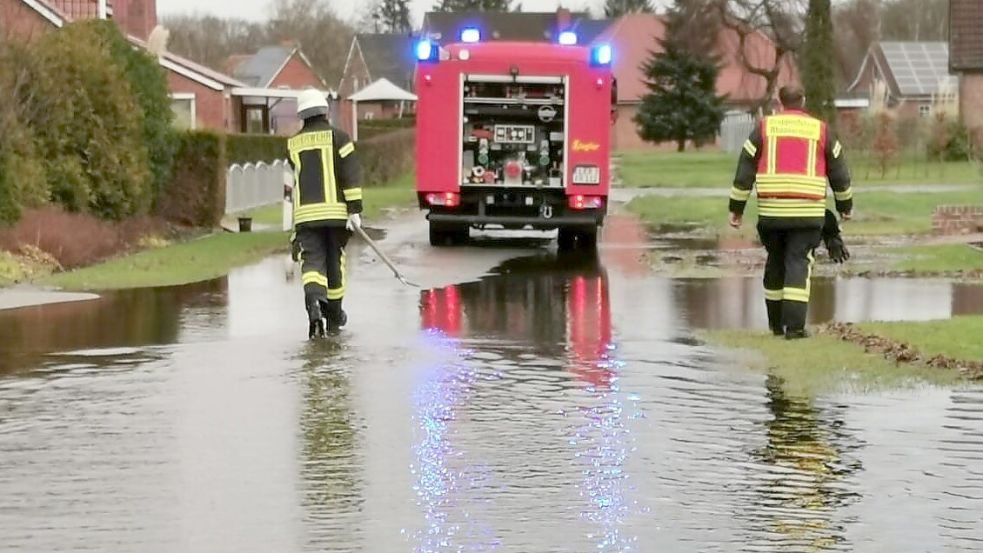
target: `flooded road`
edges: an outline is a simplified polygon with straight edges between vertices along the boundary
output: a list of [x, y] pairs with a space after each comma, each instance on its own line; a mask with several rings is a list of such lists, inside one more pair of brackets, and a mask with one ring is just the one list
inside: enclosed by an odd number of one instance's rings
[[[690, 338], [694, 328], [764, 327], [758, 279], [673, 281], [648, 275], [632, 250], [607, 243], [599, 260], [567, 260], [534, 241], [484, 241], [469, 249], [431, 250], [416, 231], [385, 241], [409, 275], [427, 283], [424, 291], [401, 287], [367, 252], [352, 248], [351, 326], [337, 339], [308, 344], [299, 281], [277, 257], [214, 282], [182, 288], [109, 294], [97, 301], [0, 312], [0, 551], [268, 552], [273, 551], [541, 552], [758, 551], [977, 551], [983, 542], [983, 390], [923, 388], [862, 395], [799, 396], [777, 377], [741, 369]], [[813, 320], [930, 319], [983, 310], [981, 287], [937, 282], [856, 280], [819, 282]]]

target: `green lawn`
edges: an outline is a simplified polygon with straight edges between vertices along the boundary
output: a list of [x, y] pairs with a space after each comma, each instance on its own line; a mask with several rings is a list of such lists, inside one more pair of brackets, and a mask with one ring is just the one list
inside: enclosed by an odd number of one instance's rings
[[[931, 215], [937, 205], [952, 204], [983, 204], [983, 188], [977, 190], [957, 192], [921, 193], [916, 194], [869, 191], [859, 192], [856, 196], [855, 219], [842, 225], [845, 236], [916, 234], [925, 234], [931, 232]], [[727, 199], [723, 197], [716, 198], [647, 196], [638, 198], [628, 204], [628, 209], [653, 228], [657, 229], [662, 226], [686, 224], [709, 231], [719, 231], [727, 229]], [[756, 221], [756, 207], [753, 198], [747, 207], [744, 234], [753, 234]]]
[[11, 253], [4, 251], [0, 251], [0, 287], [7, 286], [14, 283], [22, 281], [26, 276], [26, 272], [20, 261]]
[[958, 384], [961, 378], [957, 371], [937, 369], [917, 364], [894, 364], [878, 354], [868, 354], [859, 346], [826, 336], [819, 336], [791, 342], [764, 333], [729, 330], [708, 332], [701, 337], [713, 345], [742, 352], [751, 352], [757, 355], [739, 357], [740, 364], [777, 375], [786, 382], [791, 392], [810, 395], [834, 392], [866, 392], [889, 388], [902, 388], [926, 385], [944, 386]]
[[954, 245], [941, 245], [894, 248], [891, 253], [903, 256], [905, 258], [895, 265], [894, 269], [900, 271], [925, 272], [950, 272], [979, 271], [983, 270], [983, 251], [967, 245], [956, 244]]
[[[667, 188], [730, 188], [735, 175], [738, 155], [720, 152], [692, 152], [688, 153], [666, 152], [626, 152], [621, 154], [620, 171], [624, 187]], [[983, 179], [977, 165], [969, 162], [954, 162], [945, 164], [907, 161], [881, 178], [879, 169], [874, 169], [872, 163], [865, 159], [850, 162], [855, 186], [872, 186], [898, 184], [966, 184], [983, 183]]]
[[287, 251], [289, 247], [288, 234], [280, 232], [257, 232], [253, 233], [219, 233], [182, 243], [144, 251], [90, 267], [53, 275], [42, 280], [41, 284], [49, 285], [71, 290], [99, 290], [179, 285], [221, 277], [237, 266], [249, 264], [277, 251]]
[[910, 344], [923, 354], [929, 356], [942, 355], [963, 361], [983, 361], [983, 343], [980, 339], [983, 334], [983, 316], [965, 316], [940, 321], [905, 323], [874, 323], [858, 325], [862, 331]]

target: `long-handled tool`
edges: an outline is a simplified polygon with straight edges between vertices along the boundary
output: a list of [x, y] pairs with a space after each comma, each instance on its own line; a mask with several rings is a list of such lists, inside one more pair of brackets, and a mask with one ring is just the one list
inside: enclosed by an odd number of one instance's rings
[[365, 232], [359, 225], [355, 227], [357, 233], [364, 239], [380, 258], [393, 272], [396, 278], [405, 285], [420, 288], [421, 286], [412, 282], [408, 281], [396, 267], [394, 264], [369, 236]]

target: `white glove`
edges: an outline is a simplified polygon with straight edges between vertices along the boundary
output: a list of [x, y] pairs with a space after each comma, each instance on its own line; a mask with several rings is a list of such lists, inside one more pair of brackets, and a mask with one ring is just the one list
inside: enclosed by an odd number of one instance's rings
[[346, 225], [346, 229], [353, 232], [357, 229], [361, 229], [361, 215], [356, 213], [357, 214], [350, 214], [347, 221]]

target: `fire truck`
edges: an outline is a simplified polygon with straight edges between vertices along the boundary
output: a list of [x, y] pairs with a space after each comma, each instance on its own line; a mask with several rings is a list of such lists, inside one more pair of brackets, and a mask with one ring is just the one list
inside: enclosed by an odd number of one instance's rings
[[480, 28], [464, 28], [454, 42], [445, 45], [426, 37], [416, 42], [417, 74], [417, 109], [416, 182], [420, 209], [427, 211], [432, 246], [467, 243], [471, 229], [557, 230], [559, 248], [596, 247], [597, 234], [607, 212], [610, 176], [610, 129], [617, 86], [612, 72], [612, 51], [610, 45], [579, 46], [575, 32], [561, 32], [554, 43], [482, 41]]

